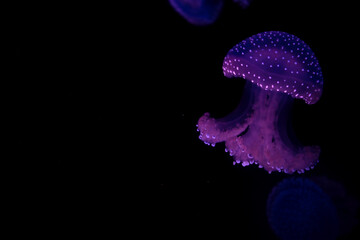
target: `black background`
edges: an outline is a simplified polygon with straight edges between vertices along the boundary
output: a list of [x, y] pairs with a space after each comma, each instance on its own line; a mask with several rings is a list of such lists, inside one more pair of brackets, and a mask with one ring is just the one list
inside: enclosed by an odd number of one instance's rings
[[[55, 236], [94, 234], [123, 236], [128, 230], [135, 236], [142, 233], [149, 237], [207, 237], [217, 235], [224, 239], [232, 236], [249, 239], [277, 239], [268, 225], [265, 212], [267, 197], [273, 186], [282, 179], [291, 176], [280, 173], [269, 174], [262, 169], [251, 166], [245, 168], [232, 165], [232, 159], [221, 144], [213, 149], [199, 141], [195, 124], [205, 111], [216, 117], [224, 116], [237, 106], [241, 96], [243, 79], [226, 79], [222, 74], [222, 61], [229, 49], [242, 40], [259, 32], [277, 30], [294, 34], [306, 42], [315, 53], [323, 70], [324, 80], [323, 96], [316, 105], [308, 105], [296, 100], [294, 108], [294, 128], [300, 140], [307, 144], [318, 144], [322, 149], [319, 165], [301, 176], [326, 176], [341, 183], [349, 194], [360, 200], [358, 181], [358, 124], [357, 41], [354, 8], [346, 3], [322, 1], [267, 1], [255, 0], [248, 9], [244, 10], [227, 0], [218, 19], [213, 25], [202, 27], [190, 25], [165, 1], [151, 1], [112, 5], [82, 4], [18, 5], [12, 23], [15, 48], [10, 62], [13, 66], [5, 106], [9, 108], [12, 153], [8, 162], [12, 163], [6, 183], [14, 193], [14, 222], [23, 225], [15, 233]], [[360, 234], [357, 228], [343, 239], [353, 239]]]

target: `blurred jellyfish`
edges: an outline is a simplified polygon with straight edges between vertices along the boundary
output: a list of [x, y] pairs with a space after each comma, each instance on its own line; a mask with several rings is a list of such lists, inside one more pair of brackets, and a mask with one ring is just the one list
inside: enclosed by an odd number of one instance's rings
[[310, 179], [317, 184], [332, 200], [336, 207], [339, 221], [339, 236], [347, 234], [359, 223], [358, 219], [359, 201], [352, 196], [348, 194], [346, 190], [342, 184], [326, 177], [322, 176], [315, 176]]
[[171, 5], [180, 15], [190, 23], [196, 25], [207, 25], [211, 24], [215, 22], [223, 6], [223, 0], [169, 0]]
[[[268, 221], [275, 234], [282, 240], [323, 240], [329, 240], [336, 239], [339, 235], [347, 233], [356, 222], [354, 211], [358, 209], [358, 205], [356, 201], [344, 193], [344, 188], [340, 185], [327, 182], [328, 186], [326, 190], [316, 182], [318, 181], [298, 177], [285, 179], [273, 188], [268, 198], [267, 205], [267, 211]], [[343, 214], [345, 208], [347, 212], [352, 212], [352, 214]], [[325, 177], [320, 181], [328, 181]], [[329, 195], [329, 189], [333, 193]]]
[[237, 4], [244, 9], [245, 9], [249, 6], [252, 1], [253, 0], [233, 0], [233, 2]]
[[223, 72], [226, 77], [238, 77], [246, 80], [245, 88], [239, 105], [233, 112], [221, 119], [213, 119], [207, 112], [199, 120], [197, 126], [200, 133], [199, 138], [207, 144], [214, 146], [219, 142], [225, 142], [226, 150], [234, 159], [234, 164], [241, 164], [245, 166], [253, 163], [266, 170], [270, 173], [274, 171], [289, 173], [297, 172], [301, 173], [312, 168], [318, 161], [320, 150], [319, 146], [302, 146], [297, 139], [292, 131], [290, 114], [294, 98], [303, 100], [308, 104], [313, 104], [317, 102], [322, 94], [323, 82], [322, 71], [314, 53], [307, 44], [296, 36], [284, 32], [274, 31], [258, 33], [244, 40], [230, 49], [223, 62]]

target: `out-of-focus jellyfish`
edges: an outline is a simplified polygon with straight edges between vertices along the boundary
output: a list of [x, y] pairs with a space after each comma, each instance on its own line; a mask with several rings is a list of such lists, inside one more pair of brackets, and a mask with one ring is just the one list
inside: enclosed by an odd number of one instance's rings
[[308, 104], [313, 104], [317, 102], [322, 94], [323, 82], [322, 72], [314, 53], [307, 44], [296, 36], [284, 32], [274, 31], [258, 33], [242, 41], [230, 50], [223, 61], [223, 72], [226, 77], [239, 77], [246, 80], [244, 92], [239, 106], [230, 114], [220, 119], [213, 119], [207, 112], [199, 120], [197, 126], [200, 133], [199, 138], [207, 144], [214, 146], [219, 142], [225, 142], [226, 150], [234, 159], [234, 164], [241, 164], [245, 166], [253, 163], [266, 170], [270, 173], [274, 171], [289, 173], [297, 172], [301, 173], [314, 167], [318, 160], [320, 152], [320, 146], [304, 146], [300, 144], [291, 128], [290, 113], [293, 103], [293, 98], [302, 99]]
[[196, 25], [208, 25], [214, 23], [218, 17], [219, 13], [220, 13], [223, 6], [223, 0], [169, 0], [171, 5], [180, 15], [190, 23]]
[[359, 201], [348, 193], [345, 188], [342, 184], [334, 180], [328, 178], [324, 176], [317, 176], [309, 178], [314, 182], [331, 198], [336, 207], [339, 221], [339, 236], [345, 235], [352, 231], [355, 226], [359, 224], [358, 214], [360, 204]]
[[282, 240], [316, 240], [328, 240], [335, 239], [340, 235], [347, 234], [356, 223], [356, 212], [358, 208], [358, 202], [353, 198], [347, 195], [343, 187], [337, 183], [322, 177], [321, 181], [327, 181], [327, 190], [315, 179], [314, 180], [298, 177], [285, 179], [273, 188], [268, 198], [267, 205], [267, 211], [268, 221], [275, 234]]
[[335, 206], [328, 195], [323, 192], [321, 188], [312, 181], [305, 178], [289, 178], [279, 183], [272, 191], [268, 198], [267, 205], [267, 211], [268, 221], [271, 227], [277, 236], [284, 240], [287, 239], [291, 240], [304, 239], [316, 239], [318, 240], [325, 239], [329, 240], [334, 239], [338, 236], [339, 225]]
[[237, 4], [244, 9], [245, 9], [249, 6], [252, 1], [253, 0], [233, 0], [233, 2]]

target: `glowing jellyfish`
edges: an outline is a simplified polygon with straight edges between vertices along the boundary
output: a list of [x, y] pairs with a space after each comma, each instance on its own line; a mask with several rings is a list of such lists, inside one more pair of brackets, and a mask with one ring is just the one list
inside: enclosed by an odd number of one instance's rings
[[226, 150], [234, 159], [234, 164], [241, 164], [245, 166], [253, 163], [266, 170], [270, 173], [274, 171], [289, 173], [297, 172], [301, 173], [312, 168], [318, 161], [320, 150], [319, 146], [304, 146], [299, 143], [291, 129], [290, 112], [293, 102], [293, 98], [302, 99], [308, 104], [313, 104], [317, 102], [322, 94], [323, 82], [322, 72], [318, 62], [313, 52], [307, 44], [296, 36], [284, 32], [274, 31], [258, 33], [236, 45], [229, 51], [223, 62], [223, 72], [226, 77], [238, 77], [246, 80], [245, 89], [240, 104], [233, 112], [221, 119], [213, 119], [208, 112], [199, 119], [197, 127], [200, 134], [199, 138], [207, 144], [214, 146], [219, 142], [225, 142]]
[[275, 234], [282, 240], [298, 240], [302, 239], [310, 240], [314, 239], [318, 240], [322, 239], [327, 240], [335, 239], [341, 235], [348, 234], [357, 223], [356, 215], [359, 205], [358, 201], [354, 198], [348, 195], [342, 185], [325, 177], [317, 177], [310, 179], [298, 177], [294, 178], [289, 178], [285, 179], [275, 186], [269, 195], [267, 203], [267, 211], [268, 221]]
[[169, 0], [170, 3], [175, 10], [185, 19], [190, 23], [196, 25], [207, 25], [211, 24], [216, 21], [221, 10], [223, 5], [223, 0]]

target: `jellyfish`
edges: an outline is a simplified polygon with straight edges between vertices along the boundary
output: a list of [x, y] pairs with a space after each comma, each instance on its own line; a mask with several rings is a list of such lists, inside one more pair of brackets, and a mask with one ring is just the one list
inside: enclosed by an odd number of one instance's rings
[[321, 68], [315, 55], [308, 45], [299, 38], [289, 33], [277, 31], [270, 31], [254, 35], [235, 45], [227, 54], [223, 62], [223, 73], [227, 78], [235, 77], [245, 79], [245, 85], [240, 103], [233, 112], [223, 118], [215, 119], [207, 112], [198, 120], [197, 129], [200, 133], [199, 138], [205, 143], [212, 146], [220, 142], [225, 142], [225, 149], [234, 159], [233, 164], [240, 164], [244, 166], [255, 164], [269, 172], [277, 171], [290, 174], [295, 172], [302, 173], [313, 168], [318, 161], [320, 150], [320, 146], [303, 146], [297, 138], [291, 126], [291, 111], [294, 99], [300, 99], [309, 104], [315, 104], [322, 95], [323, 79]]
[[339, 235], [341, 236], [349, 234], [359, 223], [358, 215], [359, 211], [360, 204], [358, 200], [348, 192], [342, 183], [336, 181], [325, 176], [313, 176], [309, 178], [317, 185], [330, 197], [332, 201], [335, 205], [339, 222]]
[[327, 240], [336, 239], [339, 233], [339, 223], [336, 208], [330, 197], [316, 184], [312, 181], [305, 178], [297, 177], [295, 178], [289, 178], [284, 180], [274, 187], [268, 198], [267, 205], [267, 215], [270, 226], [276, 235], [283, 240], [309, 240], [313, 239], [320, 240], [322, 239]]
[[249, 6], [252, 1], [253, 0], [234, 0], [232, 1], [241, 7], [241, 8], [245, 9]]
[[293, 177], [284, 179], [274, 187], [268, 197], [267, 204], [267, 215], [269, 224], [273, 231], [279, 238], [284, 240], [291, 239], [291, 240], [304, 239], [308, 240], [315, 239], [317, 240], [322, 239], [330, 240], [349, 233], [358, 222], [356, 215], [359, 208], [359, 203], [355, 198], [348, 194], [342, 184], [323, 176], [318, 176], [310, 179], [302, 177]]
[[171, 5], [185, 20], [192, 24], [202, 26], [211, 24], [215, 22], [223, 6], [223, 0], [169, 0]]

